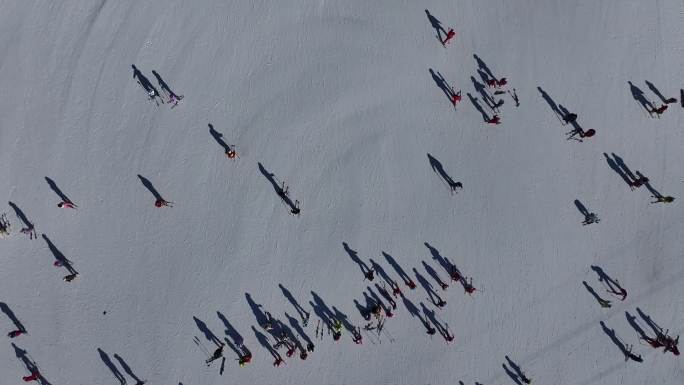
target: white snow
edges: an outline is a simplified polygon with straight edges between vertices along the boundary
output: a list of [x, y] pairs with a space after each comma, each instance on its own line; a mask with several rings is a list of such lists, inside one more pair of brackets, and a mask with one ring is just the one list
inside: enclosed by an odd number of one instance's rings
[[[113, 356], [121, 356], [136, 376], [152, 384], [474, 384], [515, 384], [502, 367], [510, 356], [536, 384], [681, 384], [684, 378], [681, 358], [641, 344], [625, 316], [628, 311], [651, 337], [653, 332], [636, 311], [637, 307], [676, 337], [684, 321], [682, 243], [684, 110], [677, 101], [658, 119], [650, 119], [630, 92], [629, 80], [660, 104], [644, 81], [651, 81], [666, 97], [678, 97], [683, 83], [684, 2], [676, 1], [601, 0], [329, 1], [112, 0], [0, 1], [0, 178], [0, 195], [18, 206], [35, 226], [39, 239], [30, 241], [12, 207], [6, 206], [12, 234], [1, 242], [0, 301], [6, 303], [29, 332], [0, 345], [0, 384], [18, 384], [29, 373], [10, 343], [26, 350], [50, 384], [120, 384], [97, 351], [104, 351], [131, 385], [136, 382]], [[381, 253], [390, 254], [416, 282], [413, 267], [430, 282], [449, 304], [435, 313], [456, 336], [449, 345], [438, 334], [430, 338], [401, 302], [385, 328], [396, 340], [355, 345], [346, 330], [338, 343], [326, 334], [306, 361], [293, 357], [277, 369], [251, 329], [261, 330], [245, 294], [286, 323], [285, 313], [299, 317], [278, 286], [282, 283], [312, 315], [305, 332], [313, 340], [318, 317], [311, 308], [312, 292], [348, 316], [353, 325], [365, 324], [353, 301], [365, 302], [363, 293], [369, 283], [343, 248], [344, 241], [367, 263], [372, 257], [398, 282], [400, 278]], [[486, 124], [465, 93], [479, 97], [469, 77], [480, 80], [474, 54], [518, 92], [520, 108], [505, 94], [499, 127]], [[226, 369], [220, 377], [218, 362], [208, 368], [193, 336], [210, 346], [192, 318], [200, 319], [221, 340], [226, 328], [216, 312], [223, 314], [253, 353], [252, 363], [240, 369], [234, 352], [225, 348]], [[423, 243], [427, 242], [460, 268], [479, 290], [469, 297], [455, 281], [443, 293], [421, 265], [424, 260], [446, 281], [448, 276]], [[642, 171], [656, 190], [676, 198], [672, 204], [653, 204], [645, 186], [631, 191], [602, 154], [618, 154], [632, 171]], [[132, 63], [157, 87], [154, 69], [183, 100], [173, 111], [165, 104], [157, 107], [133, 79]], [[583, 143], [564, 139], [571, 126], [562, 126], [536, 87], [579, 116], [579, 124], [598, 133]], [[301, 201], [301, 216], [293, 217], [257, 164], [288, 184], [291, 198]], [[606, 293], [590, 265], [599, 265], [628, 290], [624, 303]], [[81, 274], [73, 283], [62, 282], [67, 269], [52, 266], [55, 258], [40, 234], [45, 234]], [[598, 322], [602, 321], [644, 358], [643, 363], [627, 361]], [[424, 9], [458, 34], [445, 50], [437, 40]], [[464, 98], [455, 111], [428, 71], [439, 72]], [[429, 152], [464, 189], [453, 195], [427, 161]], [[236, 144], [240, 158], [231, 162], [209, 132], [210, 122], [228, 144]], [[146, 177], [173, 208], [158, 209], [137, 175]], [[46, 175], [78, 206], [78, 210], [56, 208], [60, 199], [45, 182]], [[412, 291], [401, 285], [411, 303], [434, 309], [420, 284]], [[575, 198], [600, 217], [600, 223], [584, 226]], [[604, 310], [582, 285], [584, 280], [615, 306]], [[15, 328], [11, 320], [0, 312], [0, 332]]]

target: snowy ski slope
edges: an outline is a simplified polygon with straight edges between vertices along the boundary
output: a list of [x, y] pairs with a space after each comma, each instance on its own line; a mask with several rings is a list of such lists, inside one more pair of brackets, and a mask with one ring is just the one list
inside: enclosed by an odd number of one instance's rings
[[[483, 384], [516, 384], [502, 366], [509, 356], [537, 384], [682, 384], [684, 372], [681, 358], [641, 343], [625, 312], [650, 336], [654, 334], [637, 309], [675, 336], [682, 332], [684, 156], [683, 109], [679, 103], [679, 89], [684, 87], [684, 5], [681, 1], [591, 0], [268, 1], [0, 0], [0, 162], [0, 195], [17, 206], [35, 227], [37, 240], [19, 232], [24, 225], [11, 205], [4, 206], [12, 227], [9, 237], [1, 240], [0, 299], [29, 333], [0, 343], [0, 385], [19, 384], [28, 371], [21, 352], [38, 365], [44, 384], [155, 384]], [[389, 255], [418, 285], [414, 291], [401, 284], [408, 304], [397, 297], [397, 309], [378, 338], [364, 332], [364, 344], [356, 345], [347, 329], [336, 343], [329, 334], [314, 336], [320, 313], [327, 307], [357, 327], [366, 324], [353, 300], [365, 305], [364, 292], [383, 280], [379, 273], [370, 283], [346, 251], [343, 242], [370, 266], [372, 258], [394, 281], [402, 280], [384, 254]], [[302, 323], [279, 284], [312, 316], [303, 331], [316, 346], [305, 362], [294, 355], [278, 368], [257, 335], [271, 335], [259, 326], [248, 297], [297, 332], [285, 314]], [[487, 125], [467, 94], [477, 97], [486, 114], [492, 115], [472, 82], [482, 83], [475, 54], [496, 77], [506, 77], [519, 96], [520, 107], [505, 93], [500, 126]], [[240, 369], [235, 351], [225, 348], [225, 373], [219, 374], [220, 361], [205, 367], [206, 353], [192, 341], [196, 335], [207, 350], [214, 347], [197, 325], [203, 325], [220, 340], [239, 338], [254, 355], [251, 363]], [[176, 108], [153, 103], [133, 78], [132, 63], [158, 88], [153, 69], [183, 99]], [[632, 191], [606, 159], [615, 155], [650, 179], [650, 187], [677, 200], [669, 204], [653, 204], [646, 185]], [[566, 131], [537, 87], [553, 101], [578, 114], [578, 124], [598, 133], [582, 143], [566, 139]], [[678, 97], [660, 119], [650, 118], [630, 89], [629, 81], [656, 105], [662, 104], [645, 80], [667, 97]], [[420, 319], [408, 312], [412, 304], [425, 319], [421, 303], [454, 333], [454, 342], [427, 335]], [[478, 289], [469, 297], [434, 257], [447, 257]], [[599, 266], [628, 291], [625, 302], [606, 293], [591, 265]], [[288, 185], [290, 199], [301, 201], [301, 216], [290, 215], [265, 174]], [[438, 41], [426, 11], [458, 35], [445, 49]], [[643, 362], [627, 361], [600, 322], [643, 357]], [[71, 283], [61, 281], [67, 269], [53, 266], [56, 251], [72, 262], [80, 276]], [[464, 96], [455, 109], [432, 77], [431, 70]], [[448, 304], [442, 310], [431, 304], [414, 268]], [[427, 156], [440, 162], [445, 173], [464, 186], [453, 195]], [[240, 155], [231, 162], [210, 132], [209, 123]], [[138, 174], [175, 207], [158, 209]], [[600, 223], [584, 226], [575, 199], [599, 216]], [[79, 209], [57, 209], [60, 198], [44, 178], [48, 177]], [[451, 286], [443, 292], [424, 266], [428, 265]], [[601, 308], [581, 281], [614, 305]], [[0, 331], [10, 332], [16, 324], [2, 311]]]

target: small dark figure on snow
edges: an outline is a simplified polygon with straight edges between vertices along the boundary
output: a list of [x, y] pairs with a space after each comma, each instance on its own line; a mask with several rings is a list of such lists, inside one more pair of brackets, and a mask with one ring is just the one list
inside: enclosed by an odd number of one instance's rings
[[567, 113], [563, 118], [563, 122], [564, 120], [565, 124], [571, 123], [576, 121], [577, 117], [577, 114], [573, 113]]
[[426, 325], [426, 333], [429, 335], [434, 335], [436, 333], [436, 329], [429, 325]]
[[494, 116], [486, 121], [488, 124], [492, 124], [497, 125], [501, 123], [501, 120], [499, 116], [498, 115], [494, 115]]
[[63, 201], [59, 203], [56, 205], [60, 208], [67, 208], [76, 209], [77, 207], [74, 203], [67, 201]]
[[291, 209], [291, 213], [294, 215], [299, 215], [300, 213], [299, 202], [300, 201], [296, 200], [293, 207]]
[[666, 104], [664, 104], [659, 107], [652, 110], [651, 113], [656, 113], [656, 114], [658, 117], [665, 112], [666, 109], [667, 111], [668, 105]]
[[456, 34], [454, 30], [450, 28], [443, 42], [441, 43], [445, 46], [451, 39], [455, 37]]
[[516, 92], [515, 88], [513, 88], [513, 92], [509, 91], [508, 92], [514, 100], [516, 108], [517, 107], [519, 107], [520, 103], [519, 104], [519, 99]]
[[651, 196], [657, 200], [654, 201], [650, 203], [669, 203], [673, 202], [675, 198], [670, 196]]
[[40, 379], [40, 374], [37, 370], [33, 370], [31, 373], [31, 375], [22, 377], [22, 380], [26, 382], [37, 381]]
[[211, 357], [204, 362], [208, 365], [206, 366], [208, 366], [214, 361], [222, 357], [223, 355], [223, 350], [224, 346], [222, 343], [221, 345], [217, 347], [217, 349], [213, 352], [212, 357]]
[[462, 100], [461, 93], [460, 89], [458, 92], [453, 94], [451, 100], [454, 107]]
[[600, 222], [600, 220], [595, 213], [590, 213], [586, 215], [584, 220], [582, 223], [583, 225], [587, 225]]
[[368, 279], [369, 281], [373, 281], [374, 279], [374, 269], [370, 269], [364, 273], [364, 280]]
[[70, 282], [74, 280], [78, 275], [78, 273], [74, 273], [63, 277], [63, 280], [66, 282]]
[[251, 352], [246, 352], [248, 353], [244, 355], [239, 358], [238, 362], [240, 367], [244, 367], [247, 364], [251, 362], [251, 358], [252, 358]]
[[162, 198], [158, 198], [155, 202], [155, 207], [159, 208], [164, 207], [173, 207], [173, 202], [171, 202], [167, 201]]
[[22, 334], [26, 334], [26, 332], [25, 330], [17, 329], [19, 330], [15, 330], [8, 333], [8, 336], [9, 338], [13, 338], [17, 337]]
[[651, 180], [643, 175], [638, 171], [635, 172], [638, 177], [638, 178], [631, 182], [630, 186], [636, 188], [638, 188], [647, 183]]

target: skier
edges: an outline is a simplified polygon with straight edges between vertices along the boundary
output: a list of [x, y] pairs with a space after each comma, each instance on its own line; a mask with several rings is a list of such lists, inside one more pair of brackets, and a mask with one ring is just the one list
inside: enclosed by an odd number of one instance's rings
[[487, 84], [489, 87], [493, 87], [496, 88], [498, 83], [497, 81], [498, 80], [494, 78], [492, 79], [487, 80]]
[[17, 330], [12, 331], [8, 333], [8, 337], [10, 338], [14, 338], [22, 334], [26, 334], [26, 331], [25, 331], [21, 329], [17, 329]]
[[442, 298], [438, 297], [438, 301], [435, 304], [437, 307], [442, 308], [446, 305], [446, 300], [445, 302]]
[[607, 290], [607, 292], [618, 296], [621, 297], [621, 301], [623, 301], [625, 300], [627, 296], [627, 292], [624, 288], [620, 288], [620, 290], [618, 291], [611, 288], [611, 290]]
[[451, 100], [454, 107], [460, 102], [462, 98], [461, 96], [461, 92], [460, 89], [457, 93], [453, 93], [452, 96], [452, 100]]
[[431, 326], [428, 324], [426, 324], [426, 333], [429, 335], [434, 335], [436, 333], [436, 329]]
[[515, 88], [513, 88], [513, 92], [509, 91], [507, 92], [510, 94], [514, 101], [516, 107], [519, 107], [520, 103], [519, 104], [519, 99], [516, 92]]
[[9, 221], [7, 220], [6, 215], [4, 212], [0, 217], [0, 238], [3, 238], [9, 235], [10, 225]]
[[651, 196], [657, 200], [650, 203], [669, 203], [673, 202], [675, 198], [670, 196]]
[[401, 295], [403, 296], [403, 295], [398, 284], [393, 284], [392, 287], [392, 292], [395, 297], [397, 297]]
[[291, 357], [296, 351], [296, 346], [293, 346], [287, 349], [286, 354], [287, 357]]
[[63, 280], [66, 282], [70, 282], [75, 279], [78, 275], [78, 273], [74, 273], [63, 277]]
[[476, 289], [472, 284], [472, 278], [470, 278], [470, 282], [469, 282], [464, 278], [462, 282], [464, 287], [465, 292], [470, 295], [474, 292], [476, 291]]
[[315, 347], [313, 343], [311, 342], [309, 342], [306, 347], [306, 350], [309, 352], [313, 352]]
[[34, 381], [38, 381], [40, 377], [40, 375], [38, 371], [37, 370], [33, 370], [30, 376], [26, 376], [22, 377], [23, 381], [27, 382]]
[[367, 278], [369, 281], [373, 281], [374, 277], [374, 269], [370, 269], [364, 273], [364, 282]]
[[566, 124], [570, 123], [575, 122], [577, 118], [577, 114], [573, 113], [569, 113], [562, 118], [565, 123]]
[[232, 159], [239, 158], [239, 157], [235, 149], [234, 148], [229, 146], [226, 151], [225, 154], [229, 159]]
[[76, 205], [69, 201], [63, 201], [59, 203], [56, 205], [60, 208], [67, 208], [76, 209], [77, 207]]
[[594, 223], [598, 223], [600, 220], [595, 213], [590, 213], [586, 215], [585, 220], [581, 223], [584, 225], [588, 225]]
[[645, 184], [649, 182], [649, 178], [646, 177], [642, 175], [641, 175], [637, 170], [636, 173], [639, 177], [631, 183], [631, 186], [637, 188], [638, 188]]
[[456, 34], [454, 30], [450, 28], [443, 42], [442, 41], [443, 46], [447, 46], [446, 45], [451, 39], [455, 37]]
[[336, 342], [337, 341], [339, 340], [342, 334], [342, 325], [341, 321], [337, 320], [335, 320], [332, 326], [333, 332], [333, 338]]
[[296, 199], [293, 207], [292, 207], [290, 211], [291, 213], [292, 214], [296, 216], [300, 214], [299, 201], [297, 200]]
[[357, 344], [361, 344], [363, 343], [362, 336], [360, 331], [360, 327], [357, 326], [355, 330], [354, 328], [353, 334], [354, 334], [353, 342]]
[[501, 87], [506, 85], [507, 84], [507, 80], [504, 76], [504, 78], [498, 79], [496, 83], [498, 87]]
[[584, 138], [589, 137], [595, 136], [596, 130], [592, 129], [590, 129], [586, 131], [581, 131], [580, 133], [580, 137]]
[[500, 117], [498, 115], [494, 115], [494, 116], [486, 121], [488, 124], [492, 124], [497, 125], [501, 123]]
[[212, 357], [208, 359], [205, 361], [208, 367], [214, 360], [221, 358], [223, 355], [223, 350], [224, 346], [222, 343], [213, 353]]
[[247, 364], [251, 362], [251, 358], [252, 358], [251, 352], [248, 352], [248, 353], [240, 357], [238, 361], [240, 367], [244, 367]]
[[284, 363], [282, 357], [278, 356], [275, 361], [274, 360], [273, 366], [279, 367], [280, 365]]
[[167, 201], [162, 198], [158, 198], [155, 202], [155, 207], [159, 208], [164, 207], [173, 207], [173, 202], [171, 202]]
[[652, 113], [656, 113], [657, 116], [660, 117], [660, 115], [664, 113], [664, 112], [668, 107], [667, 103], [660, 106], [662, 107], [655, 108], [650, 112]]

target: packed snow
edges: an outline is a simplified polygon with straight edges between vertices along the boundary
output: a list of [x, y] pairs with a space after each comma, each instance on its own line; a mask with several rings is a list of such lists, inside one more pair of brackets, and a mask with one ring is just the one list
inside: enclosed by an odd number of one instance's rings
[[[0, 2], [0, 157], [6, 220], [1, 221], [0, 332], [12, 333], [0, 347], [0, 384], [18, 384], [34, 370], [41, 385], [80, 384], [478, 384], [643, 384], [682, 384], [684, 373], [681, 357], [647, 342], [675, 341], [684, 322], [682, 245], [683, 153], [684, 4], [680, 1], [590, 0], [340, 1], [25, 0]], [[385, 307], [378, 318], [365, 312], [379, 299]], [[218, 342], [226, 345], [218, 359], [206, 365]], [[315, 346], [304, 361], [299, 357], [309, 342]], [[488, 86], [487, 80], [504, 78], [506, 85]], [[283, 328], [289, 338], [274, 348]], [[354, 328], [359, 327], [362, 344], [355, 343]], [[290, 358], [285, 345], [299, 344]], [[383, 286], [398, 306], [392, 310]], [[450, 28], [456, 35], [442, 45]], [[239, 364], [249, 350], [252, 361]], [[500, 125], [486, 123], [498, 114]]]

